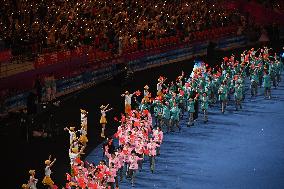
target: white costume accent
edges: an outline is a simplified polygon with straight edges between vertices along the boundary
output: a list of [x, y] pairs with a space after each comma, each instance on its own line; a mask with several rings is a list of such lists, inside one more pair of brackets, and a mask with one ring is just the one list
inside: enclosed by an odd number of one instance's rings
[[161, 92], [162, 90], [162, 83], [158, 82], [160, 83], [157, 83], [157, 92]]
[[36, 185], [38, 181], [38, 179], [36, 179], [32, 176], [31, 175], [29, 181], [28, 185], [30, 189], [37, 189]]
[[51, 172], [50, 166], [46, 166], [45, 169], [45, 176], [49, 176], [50, 178]]
[[134, 95], [132, 94], [128, 94], [130, 95], [125, 95], [125, 104], [127, 104], [131, 105], [131, 97]]
[[81, 113], [81, 125], [87, 126], [85, 125], [87, 125], [87, 115], [85, 113]]

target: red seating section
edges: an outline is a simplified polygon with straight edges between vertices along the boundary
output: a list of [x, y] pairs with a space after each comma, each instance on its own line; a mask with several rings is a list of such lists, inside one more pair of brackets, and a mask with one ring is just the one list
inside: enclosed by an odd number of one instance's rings
[[214, 38], [216, 38], [224, 36], [231, 34], [235, 34], [236, 33], [238, 28], [235, 26], [231, 27], [227, 27], [217, 28], [209, 30], [205, 30], [200, 32], [200, 31], [195, 32], [192, 34], [194, 39], [194, 40], [199, 41], [204, 40], [208, 40]]

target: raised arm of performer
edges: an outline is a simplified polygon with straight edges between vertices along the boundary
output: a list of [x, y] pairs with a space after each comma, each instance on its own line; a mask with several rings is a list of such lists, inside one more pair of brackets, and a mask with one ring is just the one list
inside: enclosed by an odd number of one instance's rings
[[[52, 167], [56, 160], [56, 158], [54, 158], [54, 160], [50, 163], [49, 167]], [[49, 157], [49, 161], [51, 161], [51, 154]]]
[[108, 103], [105, 107], [103, 104], [100, 108], [101, 110], [101, 114], [100, 123], [102, 127], [101, 133], [101, 137], [104, 138], [105, 138], [105, 132], [104, 134], [106, 123], [107, 125], [106, 112], [107, 112], [113, 109], [111, 108], [107, 109], [109, 105]]
[[50, 168], [52, 167], [56, 160], [56, 158], [54, 158], [54, 159], [51, 163], [51, 155], [50, 155], [48, 160], [45, 161], [45, 166], [46, 164], [45, 171], [45, 176], [42, 182], [46, 187], [47, 185], [49, 189], [53, 189], [54, 182], [52, 180], [50, 176], [52, 172]]

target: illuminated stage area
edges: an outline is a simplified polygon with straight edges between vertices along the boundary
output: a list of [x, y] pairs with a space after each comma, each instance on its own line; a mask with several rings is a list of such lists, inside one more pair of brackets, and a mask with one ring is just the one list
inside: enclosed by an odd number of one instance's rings
[[284, 0], [278, 0], [139, 0], [40, 0], [3, 0], [0, 7], [0, 159], [2, 171], [0, 189], [125, 189], [129, 188], [150, 189], [284, 189]]

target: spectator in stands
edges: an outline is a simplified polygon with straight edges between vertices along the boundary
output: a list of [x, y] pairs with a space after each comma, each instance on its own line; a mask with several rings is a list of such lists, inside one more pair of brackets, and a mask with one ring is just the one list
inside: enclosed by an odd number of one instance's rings
[[54, 75], [55, 74], [51, 73], [46, 77], [45, 78], [45, 83], [46, 95], [46, 99], [47, 101], [51, 101], [55, 99], [56, 91], [56, 81], [54, 77]]
[[41, 80], [39, 76], [40, 75], [37, 75], [34, 85], [34, 89], [36, 90], [37, 98], [38, 103], [41, 103], [42, 97], [42, 87]]
[[4, 112], [5, 110], [5, 104], [4, 106], [5, 102], [5, 95], [6, 97], [5, 92], [6, 91], [2, 90], [0, 92], [0, 114]]
[[267, 32], [265, 28], [262, 28], [261, 35], [259, 39], [259, 42], [263, 44], [261, 45], [267, 45], [267, 44], [270, 40], [268, 36]]
[[282, 47], [282, 51], [280, 53], [280, 57], [283, 64], [284, 62], [284, 47]]
[[37, 103], [35, 91], [34, 90], [30, 92], [27, 98], [27, 114], [30, 115], [35, 114], [37, 111], [37, 105], [36, 105]]
[[278, 43], [280, 39], [279, 32], [279, 27], [277, 23], [273, 23], [271, 28], [272, 32], [271, 30], [272, 34], [272, 38], [273, 42]]

